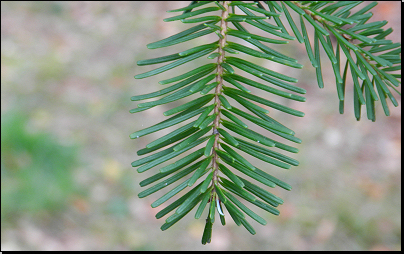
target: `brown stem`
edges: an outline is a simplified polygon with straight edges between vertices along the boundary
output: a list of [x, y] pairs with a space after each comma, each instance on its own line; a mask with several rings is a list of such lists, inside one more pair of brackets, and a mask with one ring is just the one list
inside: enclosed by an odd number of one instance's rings
[[229, 12], [228, 11], [228, 6], [230, 1], [223, 1], [223, 5], [225, 9], [222, 13], [221, 18], [222, 16], [221, 25], [220, 24], [221, 29], [220, 33], [223, 37], [219, 39], [219, 47], [218, 52], [220, 55], [217, 62], [217, 73], [216, 80], [218, 83], [215, 90], [215, 101], [216, 105], [214, 109], [214, 114], [216, 114], [216, 119], [215, 117], [214, 123], [213, 134], [215, 135], [215, 139], [214, 144], [212, 150], [213, 160], [212, 165], [213, 175], [212, 184], [216, 183], [218, 179], [218, 163], [217, 165], [218, 156], [215, 149], [218, 149], [219, 134], [217, 130], [220, 124], [220, 103], [219, 96], [222, 92], [223, 78], [222, 76], [223, 72], [223, 68], [221, 64], [224, 60], [225, 52], [223, 48], [225, 47], [226, 39], [227, 23], [225, 20], [228, 16]]

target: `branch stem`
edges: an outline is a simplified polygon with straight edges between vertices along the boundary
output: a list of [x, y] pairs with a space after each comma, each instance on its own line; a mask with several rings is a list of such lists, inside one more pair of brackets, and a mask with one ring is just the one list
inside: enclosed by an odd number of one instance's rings
[[220, 105], [221, 105], [220, 101], [219, 96], [222, 92], [223, 78], [223, 68], [221, 65], [223, 62], [225, 53], [224, 49], [226, 41], [227, 24], [226, 20], [228, 16], [229, 12], [228, 13], [228, 8], [230, 1], [224, 1], [222, 6], [226, 9], [222, 11], [221, 20], [221, 26], [220, 24], [221, 29], [220, 33], [223, 37], [219, 39], [219, 45], [218, 52], [220, 55], [217, 61], [217, 71], [216, 82], [218, 82], [215, 91], [215, 103], [214, 114], [216, 114], [216, 117], [214, 121], [213, 134], [215, 135], [215, 139], [212, 151], [213, 158], [212, 167], [213, 172], [212, 185], [216, 184], [218, 180], [218, 174], [219, 170], [217, 160], [218, 160], [218, 156], [215, 149], [218, 149], [219, 143], [219, 134], [217, 130], [220, 124]]

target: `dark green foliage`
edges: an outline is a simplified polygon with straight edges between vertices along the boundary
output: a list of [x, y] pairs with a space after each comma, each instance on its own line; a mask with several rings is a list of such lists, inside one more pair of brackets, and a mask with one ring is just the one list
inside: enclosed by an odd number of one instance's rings
[[[365, 3], [363, 8], [353, 14], [352, 9], [363, 2], [357, 1], [328, 2], [324, 1], [287, 1], [279, 3], [271, 1], [245, 3], [241, 1], [223, 2], [194, 1], [186, 7], [168, 12], [181, 12], [163, 21], [180, 21], [184, 23], [200, 23], [184, 31], [146, 46], [150, 49], [161, 48], [189, 41], [214, 32], [218, 37], [211, 43], [197, 46], [177, 53], [151, 59], [138, 61], [138, 66], [167, 63], [159, 68], [134, 76], [139, 79], [159, 74], [206, 55], [206, 64], [159, 82], [166, 87], [156, 92], [131, 97], [132, 102], [164, 96], [153, 101], [141, 103], [131, 113], [142, 111], [199, 93], [198, 97], [164, 112], [169, 118], [150, 127], [131, 133], [130, 138], [138, 138], [175, 125], [181, 125], [176, 130], [152, 142], [138, 152], [138, 156], [157, 151], [131, 163], [140, 173], [165, 163], [156, 170], [156, 174], [140, 182], [141, 187], [160, 181], [138, 194], [141, 199], [174, 183], [178, 184], [151, 204], [153, 208], [159, 206], [176, 195], [181, 196], [156, 214], [156, 218], [160, 218], [174, 211], [160, 228], [165, 231], [196, 207], [195, 219], [199, 219], [206, 210], [206, 224], [202, 237], [202, 244], [210, 243], [212, 236], [212, 225], [217, 219], [216, 210], [223, 226], [229, 214], [237, 225], [242, 225], [253, 235], [256, 230], [247, 222], [250, 218], [265, 226], [266, 221], [241, 202], [239, 197], [272, 214], [279, 215], [277, 208], [284, 201], [270, 192], [268, 188], [280, 187], [291, 191], [291, 186], [269, 174], [270, 168], [262, 170], [250, 163], [246, 154], [272, 165], [285, 169], [300, 165], [298, 161], [284, 154], [280, 150], [297, 154], [297, 148], [284, 144], [284, 140], [301, 143], [295, 132], [269, 116], [268, 107], [294, 116], [303, 117], [305, 113], [270, 100], [274, 95], [304, 103], [305, 90], [296, 85], [297, 79], [264, 67], [261, 63], [265, 61], [274, 62], [293, 68], [304, 68], [296, 60], [271, 48], [271, 44], [288, 44], [291, 39], [304, 44], [311, 64], [315, 68], [319, 88], [324, 88], [320, 57], [321, 47], [330, 61], [334, 72], [340, 113], [344, 113], [344, 103], [349, 86], [353, 92], [355, 117], [359, 120], [361, 116], [361, 106], [366, 105], [367, 118], [375, 122], [376, 103], [380, 101], [385, 115], [390, 115], [387, 97], [395, 107], [399, 105], [390, 90], [399, 86], [401, 75], [401, 44], [385, 39], [392, 29], [383, 29], [387, 21], [367, 22], [372, 15], [370, 11], [377, 3]], [[261, 134], [248, 128], [252, 123], [276, 135]], [[294, 36], [290, 35], [279, 17], [284, 14]], [[251, 26], [259, 29], [269, 36], [249, 32]], [[252, 94], [250, 87], [258, 88], [263, 94]], [[231, 42], [233, 38], [243, 43]], [[313, 27], [314, 34], [309, 34]], [[247, 61], [245, 55], [251, 56]]]

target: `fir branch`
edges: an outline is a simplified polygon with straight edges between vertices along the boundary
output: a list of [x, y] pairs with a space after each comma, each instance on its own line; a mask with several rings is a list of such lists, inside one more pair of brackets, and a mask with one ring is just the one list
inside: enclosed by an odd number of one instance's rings
[[[130, 137], [135, 139], [187, 121], [193, 117], [197, 118], [150, 143], [136, 153], [140, 156], [155, 152], [131, 163], [139, 173], [149, 170], [171, 160], [177, 160], [159, 168], [156, 174], [140, 182], [142, 187], [166, 177], [170, 177], [139, 193], [139, 197], [143, 198], [172, 184], [189, 175], [190, 176], [151, 204], [153, 208], [159, 206], [185, 189], [193, 188], [158, 213], [155, 218], [160, 218], [175, 210], [166, 220], [161, 229], [166, 230], [177, 222], [199, 204], [195, 215], [196, 219], [200, 218], [206, 206], [208, 211], [205, 227], [202, 237], [202, 244], [210, 243], [212, 236], [212, 228], [217, 210], [222, 225], [225, 225], [225, 217], [229, 215], [237, 225], [243, 225], [252, 235], [256, 232], [246, 219], [245, 214], [264, 226], [266, 222], [235, 198], [229, 191], [274, 215], [280, 215], [276, 207], [282, 204], [284, 200], [244, 178], [249, 177], [272, 189], [277, 186], [291, 191], [291, 186], [254, 166], [240, 151], [267, 163], [286, 169], [299, 165], [298, 161], [273, 150], [280, 149], [295, 154], [299, 150], [251, 129], [244, 119], [272, 133], [277, 137], [300, 144], [302, 140], [295, 136], [295, 132], [269, 116], [270, 112], [260, 104], [267, 106], [298, 117], [303, 117], [304, 113], [254, 94], [247, 87], [251, 86], [274, 95], [305, 103], [305, 98], [294, 93], [305, 94], [307, 90], [286, 82], [297, 83], [297, 79], [264, 67], [253, 61], [243, 59], [244, 55], [278, 63], [293, 68], [303, 68], [296, 60], [271, 48], [271, 44], [286, 44], [295, 37], [288, 34], [280, 18], [284, 14], [299, 43], [304, 43], [309, 59], [315, 68], [319, 87], [324, 87], [321, 69], [320, 44], [331, 61], [335, 76], [340, 114], [344, 112], [344, 104], [349, 68], [353, 81], [355, 119], [360, 120], [362, 104], [366, 106], [368, 119], [375, 121], [375, 101], [380, 101], [386, 115], [390, 115], [386, 99], [390, 99], [394, 106], [399, 106], [389, 89], [397, 90], [402, 74], [390, 73], [401, 69], [401, 45], [384, 38], [393, 31], [380, 29], [388, 22], [366, 23], [372, 15], [368, 11], [376, 5], [370, 4], [351, 15], [350, 10], [362, 2], [300, 1], [282, 2], [266, 1], [269, 11], [260, 2], [248, 3], [241, 1], [226, 1], [204, 2], [194, 1], [186, 7], [170, 11], [184, 13], [164, 20], [188, 23], [202, 23], [167, 38], [147, 45], [151, 49], [167, 47], [215, 33], [219, 39], [212, 43], [196, 46], [178, 53], [136, 62], [139, 66], [166, 63], [168, 64], [134, 77], [140, 79], [159, 74], [207, 55], [208, 60], [217, 58], [216, 62], [205, 64], [187, 72], [158, 82], [167, 87], [159, 91], [131, 97], [132, 102], [164, 96], [157, 100], [140, 103], [129, 112], [136, 113], [160, 105], [177, 101], [200, 92], [201, 96], [163, 112], [169, 118], [154, 125], [132, 133]], [[250, 25], [285, 40], [274, 39], [252, 33], [246, 29]], [[314, 48], [312, 48], [304, 20], [314, 27]], [[228, 35], [240, 38], [252, 45], [243, 45], [229, 41]], [[260, 82], [254, 81], [239, 73], [240, 70], [259, 78]], [[340, 70], [342, 53], [347, 57], [344, 70]], [[293, 20], [292, 12], [299, 14], [300, 27]], [[226, 56], [226, 52], [230, 54], [244, 53], [236, 57]], [[335, 51], [331, 39], [332, 35], [336, 40]], [[245, 15], [236, 14], [235, 8], [241, 10]], [[354, 24], [353, 28], [345, 29], [346, 24]], [[206, 142], [205, 147], [195, 148]], [[200, 14], [210, 14], [201, 18]]]

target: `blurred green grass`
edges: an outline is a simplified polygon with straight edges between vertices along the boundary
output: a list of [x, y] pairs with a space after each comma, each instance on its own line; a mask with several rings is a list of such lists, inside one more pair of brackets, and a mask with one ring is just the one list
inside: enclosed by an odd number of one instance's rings
[[77, 147], [67, 146], [61, 145], [54, 136], [47, 133], [30, 133], [27, 124], [27, 116], [21, 112], [14, 110], [1, 116], [1, 218], [2, 224], [10, 221], [15, 223], [18, 218], [25, 214], [39, 215], [46, 211], [53, 213], [61, 212], [65, 210], [73, 195], [79, 194], [78, 187], [73, 178], [73, 170], [78, 164]]

